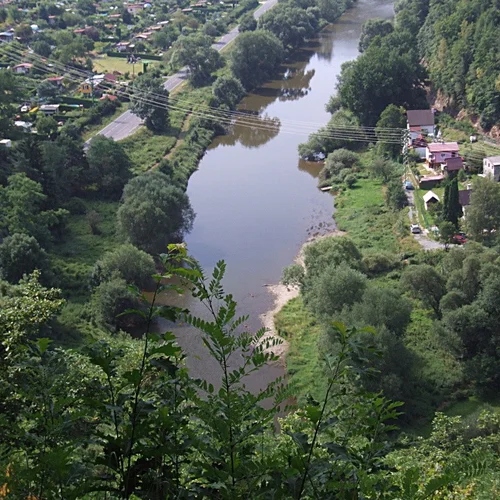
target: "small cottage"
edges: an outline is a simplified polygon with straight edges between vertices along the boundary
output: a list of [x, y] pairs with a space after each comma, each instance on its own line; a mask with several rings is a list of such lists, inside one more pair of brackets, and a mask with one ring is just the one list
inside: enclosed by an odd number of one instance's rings
[[492, 179], [497, 182], [500, 181], [500, 156], [493, 156], [491, 157], [487, 157], [483, 159], [483, 172], [484, 176]]
[[467, 211], [470, 204], [470, 199], [472, 191], [472, 189], [470, 189], [470, 185], [468, 185], [466, 190], [459, 190], [458, 194], [459, 198], [459, 204], [461, 205], [463, 213], [463, 218], [466, 218]]
[[431, 168], [439, 168], [440, 170], [442, 163], [443, 165], [448, 158], [454, 158], [459, 156], [459, 148], [458, 143], [454, 142], [450, 142], [448, 143], [429, 143], [427, 146], [426, 157], [426, 161]]
[[423, 197], [425, 208], [427, 210], [429, 210], [429, 207], [435, 204], [440, 202], [440, 199], [437, 194], [436, 194], [432, 191], [428, 191]]
[[453, 176], [457, 174], [460, 169], [461, 171], [464, 167], [462, 157], [455, 157], [446, 159], [444, 163], [441, 167], [444, 174], [448, 176]]
[[14, 73], [19, 74], [24, 74], [22, 75], [28, 74], [33, 67], [33, 64], [29, 63], [22, 63], [17, 65], [12, 68], [14, 72]]
[[420, 135], [429, 136], [434, 137], [434, 129], [435, 123], [434, 114], [432, 110], [409, 110], [407, 113], [407, 128], [410, 132], [410, 141], [412, 141]]
[[60, 105], [58, 104], [47, 104], [40, 106], [39, 110], [47, 116], [53, 115], [58, 113], [59, 111]]
[[144, 4], [140, 3], [142, 4], [135, 4], [127, 5], [127, 10], [130, 14], [135, 15], [143, 10], [144, 10]]

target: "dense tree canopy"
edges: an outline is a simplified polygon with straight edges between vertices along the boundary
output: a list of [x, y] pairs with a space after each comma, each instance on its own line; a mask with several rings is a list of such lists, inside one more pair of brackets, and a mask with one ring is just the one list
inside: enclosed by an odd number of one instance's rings
[[132, 244], [151, 253], [160, 253], [165, 251], [167, 244], [180, 239], [183, 232], [191, 228], [194, 217], [187, 195], [179, 188], [172, 185], [168, 177], [164, 174], [156, 172], [142, 175], [134, 178], [126, 185], [123, 193], [122, 202], [117, 215], [119, 232]]
[[89, 178], [90, 182], [95, 184], [101, 193], [105, 196], [112, 198], [119, 198], [126, 183], [131, 176], [130, 168], [131, 166], [130, 161], [122, 145], [112, 139], [98, 134], [90, 143], [87, 153], [87, 158], [89, 166]]
[[206, 85], [210, 83], [212, 74], [223, 65], [222, 58], [218, 51], [211, 47], [212, 41], [210, 37], [206, 35], [196, 34], [189, 35], [180, 37], [172, 46], [172, 54], [170, 60], [170, 64], [174, 67], [179, 68], [184, 66], [188, 67], [191, 81], [195, 85]]
[[231, 69], [236, 78], [238, 78], [246, 89], [251, 89], [263, 83], [270, 78], [277, 70], [283, 58], [283, 47], [279, 39], [271, 33], [263, 30], [257, 30], [255, 31], [242, 33], [236, 40], [232, 49], [230, 57], [230, 63]]
[[359, 51], [364, 52], [369, 46], [372, 42], [375, 37], [379, 36], [383, 37], [389, 34], [393, 31], [393, 25], [390, 20], [380, 19], [370, 19], [363, 24], [359, 44]]
[[[169, 119], [167, 106], [169, 93], [164, 87], [163, 80], [151, 72], [147, 72], [135, 79], [132, 88], [132, 94], [130, 108], [132, 112], [136, 114], [141, 118], [145, 120], [146, 126], [154, 131], [159, 132], [165, 131], [168, 127], [169, 123]], [[158, 103], [158, 105], [152, 105], [152, 103]]]

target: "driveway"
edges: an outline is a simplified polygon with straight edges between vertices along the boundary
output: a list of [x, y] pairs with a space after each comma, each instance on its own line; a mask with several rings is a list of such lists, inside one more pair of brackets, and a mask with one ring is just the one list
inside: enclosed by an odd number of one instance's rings
[[[431, 250], [444, 249], [445, 245], [441, 243], [436, 241], [428, 236], [428, 232], [425, 228], [422, 233], [418, 234], [413, 234], [415, 239], [421, 246], [425, 250]], [[418, 221], [417, 212], [414, 202], [414, 198], [415, 194], [413, 190], [405, 190], [408, 201], [410, 222], [413, 223], [414, 219]]]
[[[126, 111], [116, 119], [101, 130], [97, 135], [103, 135], [107, 137], [112, 138], [117, 141], [124, 139], [132, 134], [139, 128], [142, 123], [141, 119], [130, 111]], [[188, 77], [188, 69], [184, 67], [166, 80], [164, 86], [168, 91], [172, 91], [184, 82]], [[229, 45], [239, 35], [238, 27], [235, 27], [228, 33], [223, 36], [211, 46], [219, 52]], [[258, 19], [278, 2], [278, 0], [268, 0], [254, 12], [254, 17]], [[85, 148], [87, 148], [92, 138], [85, 142]]]

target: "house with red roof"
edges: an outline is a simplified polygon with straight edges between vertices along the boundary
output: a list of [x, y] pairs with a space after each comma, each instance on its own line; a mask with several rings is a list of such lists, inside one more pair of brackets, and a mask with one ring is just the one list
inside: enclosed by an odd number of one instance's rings
[[458, 171], [464, 168], [463, 159], [460, 157], [453, 157], [445, 160], [444, 164], [440, 165], [442, 170], [445, 175], [449, 176], [457, 175]]
[[448, 143], [428, 143], [426, 151], [426, 161], [431, 168], [439, 168], [445, 163], [447, 159], [459, 157], [459, 147], [457, 142], [450, 142]]
[[12, 68], [15, 74], [25, 74], [29, 73], [33, 66], [33, 64], [29, 63], [22, 63], [17, 65]]

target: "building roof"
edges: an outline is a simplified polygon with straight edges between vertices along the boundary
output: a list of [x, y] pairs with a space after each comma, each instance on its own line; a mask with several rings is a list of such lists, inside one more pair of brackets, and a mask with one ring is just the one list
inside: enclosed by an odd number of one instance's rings
[[461, 157], [455, 157], [453, 158], [448, 158], [445, 162], [445, 168], [449, 171], [457, 171], [463, 168], [463, 161]]
[[428, 148], [431, 153], [448, 152], [458, 152], [459, 148], [458, 143], [456, 142], [451, 142], [447, 143], [432, 143], [428, 144]]
[[487, 157], [483, 159], [486, 160], [487, 160], [494, 165], [500, 165], [500, 156], [490, 156], [492, 157]]
[[114, 76], [116, 75], [110, 73], [106, 73], [104, 76], [104, 80], [112, 82], [116, 82], [117, 80], [117, 76]]
[[440, 201], [440, 199], [437, 194], [436, 194], [432, 191], [428, 191], [428, 192], [424, 194], [423, 199], [426, 203], [434, 199], [437, 201]]
[[107, 100], [113, 101], [117, 100], [117, 96], [108, 94], [104, 94], [100, 99], [100, 101]]
[[65, 78], [61, 76], [56, 76], [58, 77], [50, 77], [46, 79], [47, 81], [56, 82], [60, 82]]
[[470, 197], [472, 192], [471, 188], [466, 190], [459, 190], [458, 195], [459, 199], [459, 203], [462, 207], [464, 206], [468, 206], [470, 203]]
[[407, 120], [410, 127], [417, 126], [425, 126], [434, 125], [434, 115], [432, 110], [407, 110]]
[[419, 182], [434, 182], [444, 180], [444, 176], [442, 175], [435, 175], [431, 176], [424, 176], [420, 178]]
[[59, 109], [60, 105], [58, 104], [45, 104], [41, 106], [40, 105], [40, 110], [43, 111], [56, 111]]
[[28, 69], [33, 67], [33, 64], [29, 63], [22, 63], [15, 66], [14, 65], [14, 69], [21, 68], [26, 68]]

